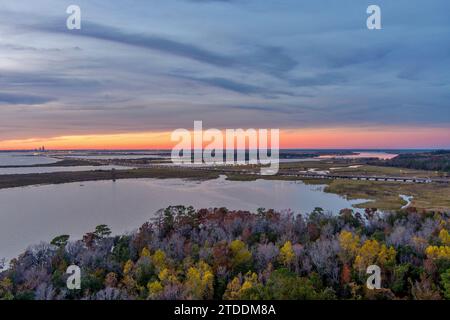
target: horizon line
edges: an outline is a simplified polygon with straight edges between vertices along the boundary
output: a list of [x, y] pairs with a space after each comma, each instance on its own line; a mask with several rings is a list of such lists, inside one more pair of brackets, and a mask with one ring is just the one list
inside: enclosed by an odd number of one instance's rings
[[[443, 150], [445, 151], [450, 150], [450, 146], [448, 147], [398, 147], [394, 148], [392, 147], [362, 148], [356, 147], [336, 148], [332, 147], [328, 148], [321, 147], [315, 148], [279, 148], [280, 151], [296, 150], [309, 151], [335, 151], [333, 150], [341, 151], [339, 150], [345, 151], [349, 150], [358, 151], [386, 151], [390, 150], [394, 151], [399, 150], [431, 150], [436, 151]], [[47, 152], [70, 151], [135, 151], [171, 151], [173, 148], [137, 148], [133, 149], [113, 148], [89, 148], [55, 149], [51, 149], [39, 150], [39, 147], [34, 149], [0, 149], [0, 152]], [[236, 148], [230, 149], [225, 148], [222, 150], [236, 150]], [[215, 150], [213, 149], [203, 148], [202, 150]], [[253, 150], [247, 148], [244, 150]]]

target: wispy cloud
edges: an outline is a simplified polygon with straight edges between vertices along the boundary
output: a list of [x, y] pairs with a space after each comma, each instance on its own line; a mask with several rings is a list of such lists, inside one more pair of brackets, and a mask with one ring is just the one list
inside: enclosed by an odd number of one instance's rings
[[82, 9], [82, 29], [69, 31], [65, 26], [65, 3], [55, 0], [38, 2], [7, 2], [0, 13], [0, 135], [5, 136], [64, 135], [69, 131], [74, 134], [162, 130], [188, 126], [200, 117], [211, 127], [276, 127], [280, 128], [390, 126], [445, 127], [450, 125], [450, 41], [449, 1], [441, 0], [411, 6], [408, 0], [378, 0], [383, 12], [383, 31], [368, 31], [365, 26], [367, 1], [343, 5], [349, 1], [327, 1], [325, 11], [323, 2], [247, 0], [243, 1], [197, 0], [134, 1], [132, 6], [119, 2], [77, 0]]
[[7, 105], [11, 104], [16, 105], [20, 104], [23, 105], [37, 105], [46, 103], [54, 100], [53, 98], [22, 94], [18, 94], [4, 93], [0, 92], [0, 105]]
[[250, 53], [245, 54], [229, 55], [222, 54], [205, 48], [199, 45], [179, 41], [156, 35], [149, 33], [132, 33], [124, 31], [118, 28], [87, 21], [83, 21], [83, 28], [78, 31], [68, 33], [66, 29], [58, 19], [54, 21], [30, 26], [28, 27], [33, 30], [44, 31], [51, 33], [60, 33], [66, 35], [91, 38], [106, 41], [111, 41], [120, 44], [146, 49], [158, 51], [162, 53], [193, 60], [203, 63], [219, 67], [230, 68], [241, 68], [266, 72], [273, 74], [278, 74], [289, 71], [295, 67], [297, 63], [294, 59], [284, 52], [282, 48], [274, 46], [254, 46]]

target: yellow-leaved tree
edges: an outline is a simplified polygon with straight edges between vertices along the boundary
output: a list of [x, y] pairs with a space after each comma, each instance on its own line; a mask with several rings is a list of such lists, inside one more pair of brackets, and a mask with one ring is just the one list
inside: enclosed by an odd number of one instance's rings
[[450, 260], [450, 236], [447, 230], [446, 229], [442, 229], [439, 234], [439, 238], [441, 242], [444, 245], [438, 246], [428, 246], [425, 251], [427, 257], [434, 260], [438, 260], [442, 259], [446, 260]]
[[282, 264], [287, 267], [291, 265], [295, 258], [295, 254], [293, 248], [292, 249], [292, 244], [290, 241], [286, 241], [284, 245], [281, 247], [279, 255], [279, 259]]
[[152, 262], [158, 272], [166, 268], [167, 263], [165, 254], [162, 250], [158, 249], [153, 255], [151, 258]]
[[233, 268], [250, 263], [252, 260], [252, 254], [247, 248], [246, 244], [240, 240], [235, 240], [230, 243], [230, 249], [232, 257], [231, 261], [232, 265]]
[[258, 282], [258, 277], [256, 273], [249, 271], [243, 278], [238, 276], [233, 278], [233, 280], [228, 283], [226, 290], [223, 297], [226, 300], [232, 300], [247, 299], [252, 298], [245, 294], [247, 294], [249, 290], [257, 286]]
[[133, 272], [134, 264], [131, 260], [129, 260], [124, 264], [123, 271], [124, 277], [122, 280], [122, 282], [124, 286], [130, 294], [134, 294], [137, 292], [138, 288], [137, 289], [137, 284], [133, 276]]
[[160, 281], [156, 280], [154, 281], [152, 281], [147, 284], [147, 288], [149, 292], [149, 298], [152, 299], [157, 299], [164, 289], [163, 286]]
[[450, 260], [450, 246], [428, 246], [425, 251], [426, 254], [428, 258], [435, 260], [436, 259], [441, 259]]
[[186, 276], [186, 280], [184, 284], [186, 292], [187, 297], [191, 299], [211, 299], [213, 296], [213, 287], [214, 275], [211, 268], [207, 263], [203, 261], [199, 261], [196, 266], [193, 266], [188, 269]]
[[380, 266], [380, 267], [389, 265], [395, 263], [396, 253], [395, 249], [392, 246], [388, 248], [385, 244], [381, 245], [377, 240], [372, 240], [368, 239], [364, 243], [358, 251], [354, 263], [354, 268], [360, 272], [364, 272], [369, 265], [376, 264]]
[[396, 255], [397, 253], [394, 247], [390, 246], [389, 248], [384, 244], [383, 244], [379, 253], [378, 254], [377, 263], [381, 265], [382, 266], [391, 265], [395, 264]]
[[143, 258], [141, 257], [146, 257], [150, 258], [151, 256], [150, 250], [146, 247], [144, 247], [141, 252], [140, 257]]
[[125, 264], [123, 270], [124, 275], [129, 275], [132, 270], [134, 266], [134, 263], [130, 260], [128, 260]]
[[13, 283], [10, 278], [5, 278], [0, 281], [0, 300], [13, 300], [14, 297], [12, 293], [13, 287]]
[[450, 236], [449, 232], [445, 229], [442, 229], [439, 234], [439, 238], [441, 242], [444, 246], [450, 246]]
[[359, 249], [360, 245], [360, 239], [358, 235], [353, 235], [353, 233], [345, 230], [340, 233], [339, 238], [339, 242], [340, 246], [342, 249], [341, 254], [341, 258], [344, 262], [348, 262], [352, 261], [355, 257]]

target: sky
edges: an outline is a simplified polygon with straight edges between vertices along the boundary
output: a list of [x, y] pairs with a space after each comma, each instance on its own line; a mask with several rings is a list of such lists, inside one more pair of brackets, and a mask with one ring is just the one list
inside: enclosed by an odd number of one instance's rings
[[[170, 132], [178, 128], [192, 129], [194, 120], [202, 120], [204, 128], [280, 128], [282, 148], [450, 148], [450, 2], [446, 0], [423, 1], [413, 0], [323, 0], [319, 1], [279, 0], [139, 0], [118, 1], [98, 0], [0, 0], [0, 149], [32, 149], [42, 145], [54, 149], [97, 148], [147, 149], [171, 147]], [[367, 7], [372, 4], [380, 5], [382, 30], [367, 30]], [[81, 30], [67, 30], [67, 7], [73, 3], [81, 8]]]

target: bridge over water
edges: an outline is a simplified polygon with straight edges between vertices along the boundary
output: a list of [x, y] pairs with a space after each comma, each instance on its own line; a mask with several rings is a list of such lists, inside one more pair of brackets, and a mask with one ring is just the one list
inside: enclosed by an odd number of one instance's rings
[[384, 181], [417, 183], [450, 183], [450, 179], [440, 178], [429, 178], [407, 177], [380, 176], [349, 175], [324, 174], [304, 173], [299, 174], [295, 174], [295, 176], [307, 178], [328, 179], [347, 179], [351, 180], [374, 181]]
[[[291, 170], [287, 171], [280, 170], [277, 175], [282, 176], [287, 176], [314, 179], [345, 179], [349, 180], [372, 181], [397, 182], [406, 183], [419, 183], [423, 184], [430, 183], [450, 183], [450, 178], [432, 178], [397, 176], [381, 176], [359, 175], [326, 174], [315, 172], [296, 172]], [[197, 166], [193, 165], [186, 166], [190, 169], [198, 170], [217, 171], [221, 173], [259, 175], [259, 168], [257, 171], [249, 170], [244, 170], [222, 167], [217, 167], [209, 165], [201, 165]], [[133, 164], [133, 167], [138, 168], [158, 168], [179, 167], [186, 167], [185, 165], [177, 164], [168, 164], [147, 164], [141, 165], [137, 164]]]
[[[281, 171], [277, 174], [280, 176], [293, 176], [302, 178], [317, 179], [345, 179], [349, 180], [370, 181], [400, 182], [405, 183], [424, 183], [422, 184], [431, 183], [450, 183], [450, 178], [432, 178], [396, 176], [381, 176], [359, 175], [326, 174], [310, 172], [307, 173], [303, 172], [298, 173], [291, 171], [285, 172]], [[239, 170], [228, 169], [222, 168], [204, 167], [200, 167], [197, 169], [204, 169], [223, 172], [223, 173], [244, 174], [259, 174], [259, 172], [254, 173], [247, 171], [243, 172]]]

